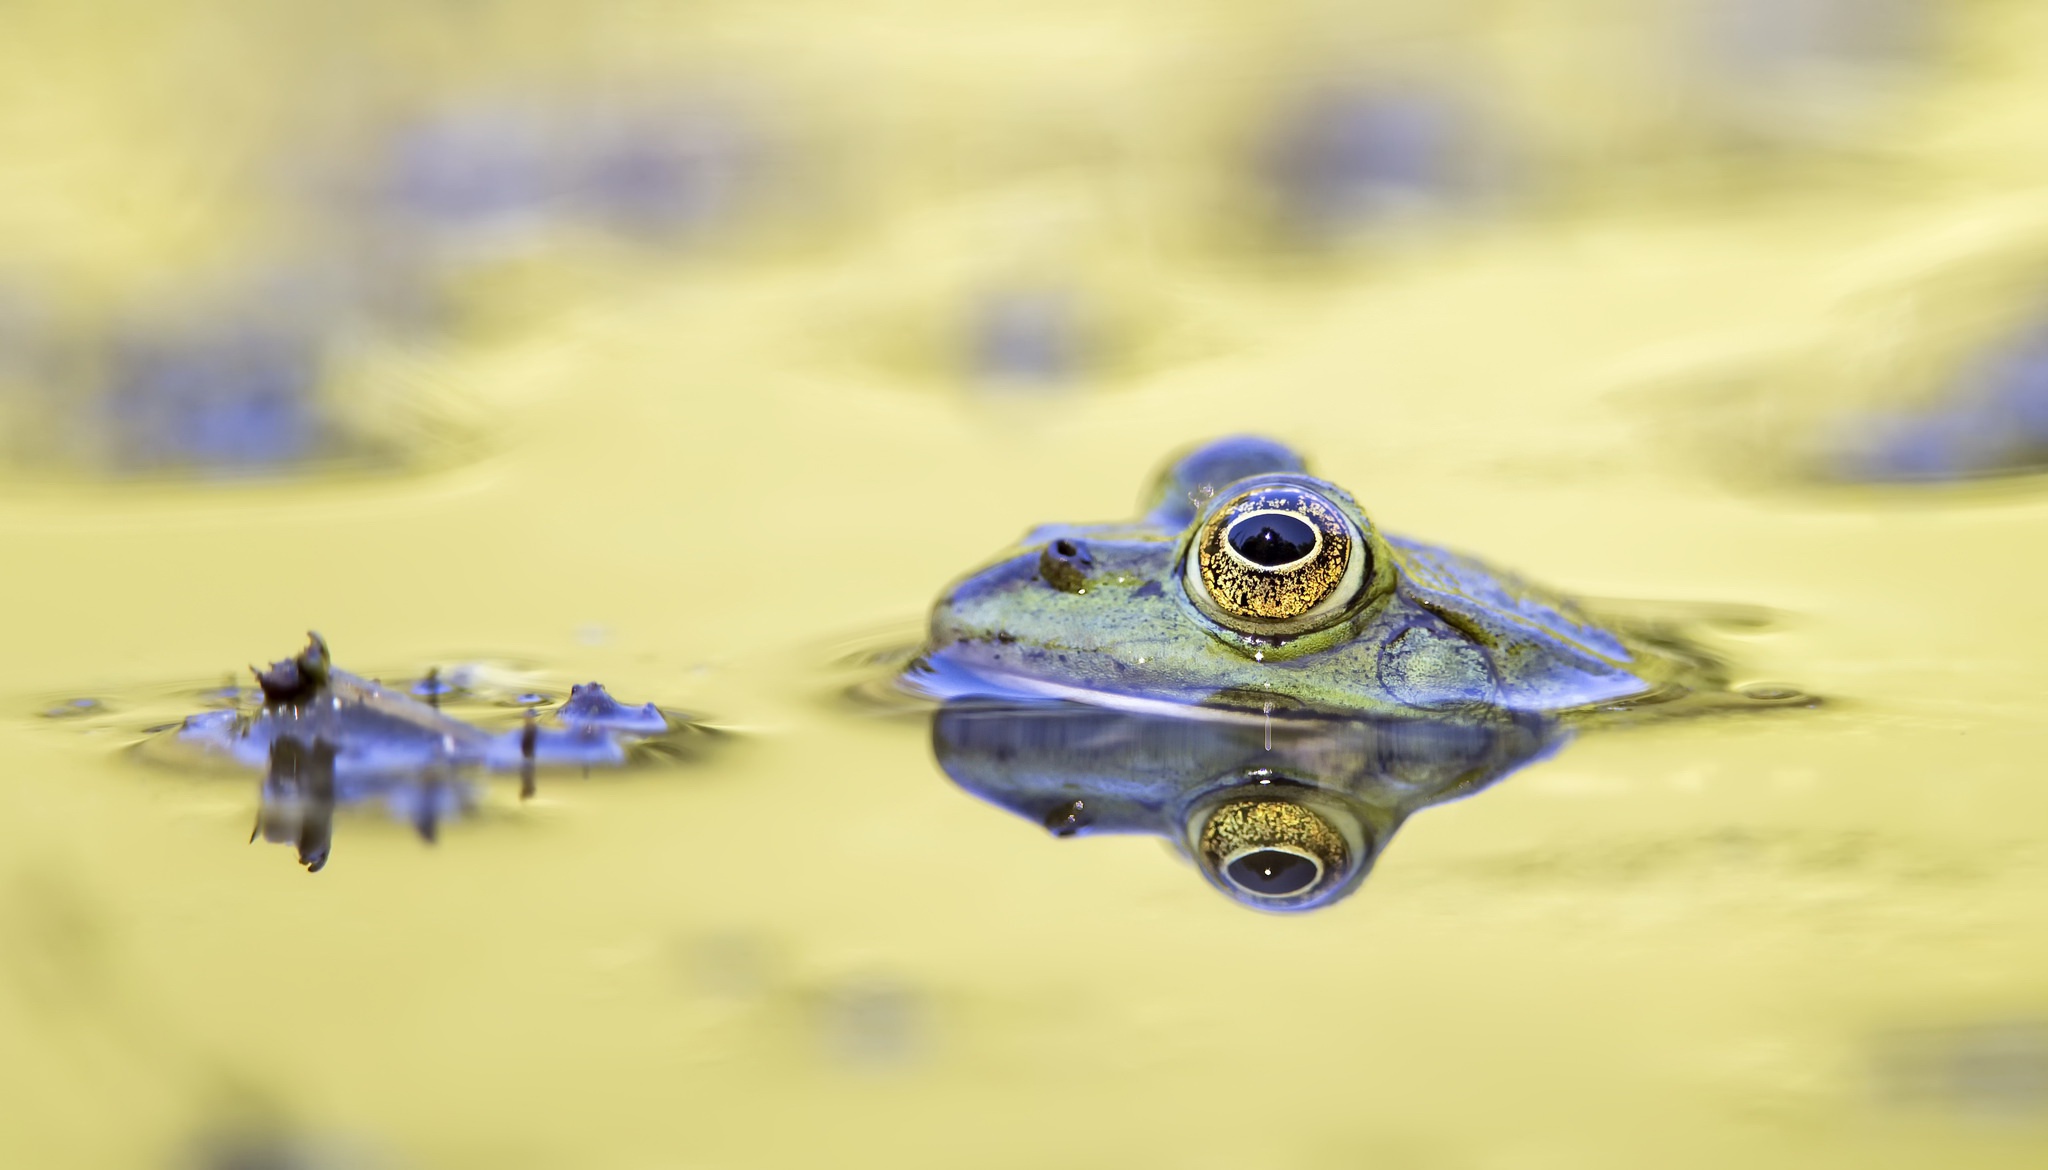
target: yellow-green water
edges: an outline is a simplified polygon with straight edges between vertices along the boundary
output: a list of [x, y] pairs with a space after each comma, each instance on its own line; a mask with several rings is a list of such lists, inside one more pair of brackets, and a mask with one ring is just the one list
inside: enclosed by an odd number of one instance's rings
[[[554, 256], [488, 270], [465, 291], [471, 323], [391, 363], [462, 422], [460, 449], [411, 471], [205, 485], [17, 468], [0, 493], [0, 694], [0, 1045], [0, 1166], [175, 1165], [209, 1134], [279, 1129], [409, 1167], [1044, 1166], [2035, 1166], [2048, 1154], [2045, 1090], [1954, 1086], [1973, 1042], [2048, 1019], [2048, 793], [2039, 780], [2048, 624], [2038, 601], [2048, 494], [2037, 488], [1822, 493], [1738, 473], [1757, 453], [1696, 418], [1724, 383], [1800, 401], [1797, 355], [1858, 326], [1855, 296], [2028, 251], [2048, 213], [2040, 16], [2023, 3], [1952, 5], [1928, 71], [1851, 147], [1642, 173], [1579, 162], [1574, 186], [1529, 206], [1306, 264], [1264, 261], [1194, 175], [1265, 77], [1349, 9], [1225, 4], [785, 6], [775, 11], [439, 5], [354, 18], [267, 6], [23, 5], [0, 52], [0, 238], [32, 284], [90, 304], [236, 250], [242, 195], [293, 125], [395, 91], [723, 69], [780, 94], [817, 197], [707, 249]], [[1057, 840], [956, 790], [933, 764], [922, 725], [837, 702], [846, 650], [909, 630], [941, 585], [1036, 522], [1124, 516], [1155, 461], [1189, 440], [1245, 428], [1292, 439], [1391, 530], [1455, 545], [1583, 594], [1755, 604], [1779, 613], [1771, 629], [1725, 639], [1746, 677], [1791, 681], [1831, 699], [1826, 708], [1591, 735], [1487, 793], [1418, 815], [1355, 898], [1309, 916], [1248, 914], [1153, 839]], [[32, 715], [51, 696], [131, 694], [286, 654], [310, 625], [366, 670], [502, 655], [695, 711], [741, 734], [701, 765], [551, 784], [524, 806], [507, 786], [431, 848], [372, 812], [345, 818], [328, 870], [310, 877], [276, 847], [246, 844], [255, 780], [146, 769], [99, 737]], [[1117, 361], [1056, 393], [973, 388], [931, 340], [957, 289], [1008, 271], [1051, 272], [1108, 303]], [[1630, 5], [1465, 5], [1471, 27], [1586, 140], [1661, 141], [1667, 114], [1562, 84], [1576, 27], [1612, 30]], [[2013, 1076], [2044, 1076], [2039, 1039]]]

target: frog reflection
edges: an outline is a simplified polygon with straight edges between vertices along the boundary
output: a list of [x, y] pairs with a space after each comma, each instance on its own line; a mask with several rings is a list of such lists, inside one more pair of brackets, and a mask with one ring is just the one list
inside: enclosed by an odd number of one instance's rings
[[1567, 735], [1556, 720], [1530, 713], [1483, 720], [1264, 718], [1199, 718], [1121, 711], [1074, 703], [1021, 703], [968, 699], [949, 701], [933, 715], [932, 746], [940, 766], [961, 788], [1064, 836], [1108, 831], [1162, 836], [1191, 859], [1211, 884], [1243, 905], [1263, 910], [1296, 911], [1328, 906], [1356, 890], [1405, 818], [1423, 807], [1470, 794], [1555, 750]]
[[703, 730], [650, 704], [632, 706], [616, 701], [597, 683], [579, 685], [543, 719], [536, 709], [552, 697], [535, 693], [509, 697], [526, 708], [522, 721], [498, 729], [487, 716], [472, 722], [440, 708], [451, 687], [434, 674], [413, 689], [429, 698], [427, 703], [335, 667], [324, 642], [315, 634], [304, 652], [257, 672], [261, 701], [192, 715], [147, 746], [157, 755], [214, 757], [265, 770], [255, 837], [294, 845], [308, 870], [319, 871], [330, 857], [335, 809], [353, 805], [382, 804], [432, 842], [442, 821], [470, 812], [484, 796], [481, 776], [495, 772], [519, 775], [522, 799], [533, 795], [539, 771], [554, 768], [616, 768], [649, 754], [681, 754], [684, 737]]

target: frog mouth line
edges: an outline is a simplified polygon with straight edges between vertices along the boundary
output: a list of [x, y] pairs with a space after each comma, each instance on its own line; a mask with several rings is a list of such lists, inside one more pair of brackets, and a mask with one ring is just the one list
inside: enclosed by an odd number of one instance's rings
[[1304, 710], [1294, 699], [1276, 695], [1271, 706], [1261, 709], [1248, 705], [1149, 697], [1065, 684], [1011, 671], [979, 667], [967, 668], [950, 664], [935, 666], [924, 658], [925, 669], [906, 671], [896, 679], [897, 686], [921, 697], [941, 701], [978, 697], [1069, 702], [1128, 713], [1197, 719], [1251, 726], [1273, 726], [1291, 723], [1322, 724], [1346, 720], [1341, 713]]

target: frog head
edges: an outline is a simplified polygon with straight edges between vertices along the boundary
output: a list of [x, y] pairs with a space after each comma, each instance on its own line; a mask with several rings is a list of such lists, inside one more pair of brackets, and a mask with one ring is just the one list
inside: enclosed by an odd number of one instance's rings
[[1271, 440], [1237, 436], [1204, 445], [1171, 462], [1153, 481], [1140, 519], [1119, 523], [1046, 525], [948, 589], [933, 609], [926, 648], [904, 681], [939, 697], [975, 694], [1053, 697], [1137, 707], [1201, 705], [1346, 714], [1461, 713], [1563, 709], [1644, 695], [1658, 685], [1639, 671], [1640, 650], [1579, 616], [1570, 602], [1462, 557], [1384, 534], [1343, 487], [1311, 475], [1297, 453]]

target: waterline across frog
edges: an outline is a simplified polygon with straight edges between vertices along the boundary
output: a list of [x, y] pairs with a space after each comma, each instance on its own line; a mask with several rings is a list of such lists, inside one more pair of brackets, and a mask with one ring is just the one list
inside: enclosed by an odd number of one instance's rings
[[1568, 598], [1466, 557], [1380, 532], [1345, 490], [1308, 474], [1300, 455], [1273, 440], [1235, 436], [1203, 445], [1165, 468], [1148, 493], [1146, 515], [1132, 523], [1039, 526], [1018, 546], [953, 585], [933, 607], [926, 646], [904, 674], [903, 685], [934, 697], [1062, 698], [1143, 711], [1203, 707], [1263, 713], [1385, 716], [1579, 712], [1725, 691], [1725, 679], [1712, 659], [1651, 625], [1596, 622]]

